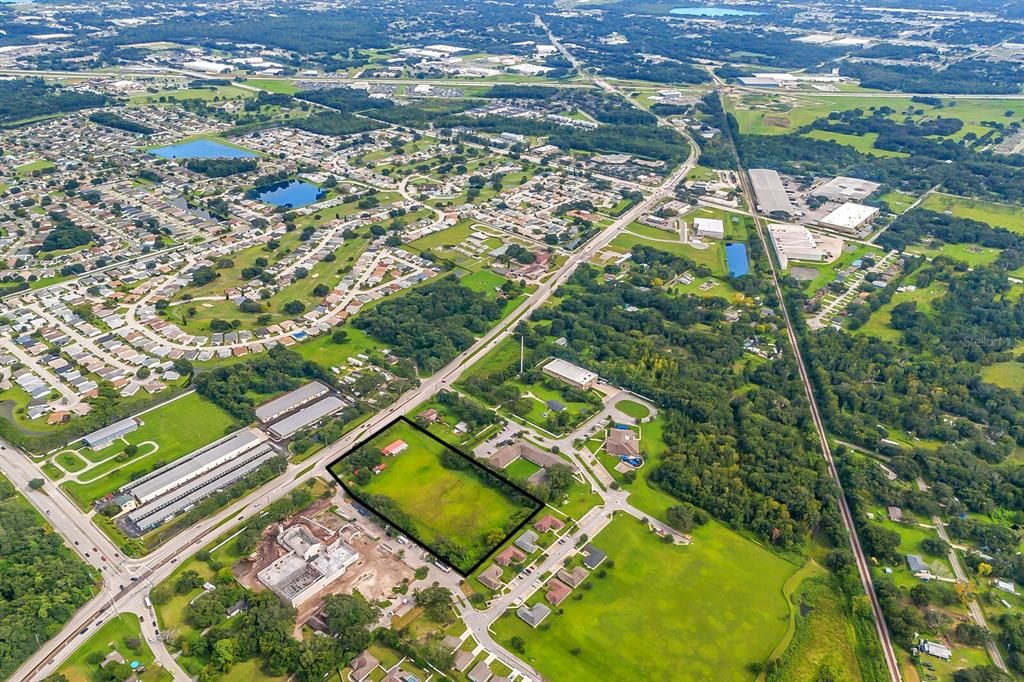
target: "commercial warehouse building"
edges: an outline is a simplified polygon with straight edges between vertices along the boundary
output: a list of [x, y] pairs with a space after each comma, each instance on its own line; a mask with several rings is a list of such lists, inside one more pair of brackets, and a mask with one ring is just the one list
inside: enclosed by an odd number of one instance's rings
[[[119, 524], [130, 535], [141, 535], [185, 512], [204, 499], [242, 479], [278, 454], [260, 431], [246, 429], [207, 446], [186, 457], [171, 463], [121, 490], [139, 501], [139, 493], [146, 495], [146, 501], [122, 517]], [[214, 466], [209, 465], [214, 461], [220, 461]], [[164, 491], [153, 495], [158, 490]]]
[[780, 224], [769, 224], [768, 229], [782, 269], [787, 268], [790, 260], [820, 262], [824, 260], [828, 254], [820, 245], [814, 234], [804, 227], [798, 225]]
[[694, 218], [694, 227], [698, 237], [702, 237], [716, 239], [725, 239], [725, 232], [724, 223], [721, 219], [707, 218]]
[[131, 494], [142, 504], [154, 499], [167, 492], [179, 487], [251, 449], [267, 439], [260, 431], [253, 429], [244, 429], [199, 449], [129, 484], [122, 490]]
[[268, 431], [274, 438], [279, 439], [287, 438], [302, 429], [339, 410], [345, 406], [345, 402], [341, 399], [332, 395], [312, 403], [276, 422], [269, 427]]
[[750, 169], [748, 173], [752, 185], [760, 212], [766, 214], [770, 214], [774, 212], [784, 212], [790, 214], [795, 214], [796, 210], [790, 199], [780, 176], [777, 171], [769, 169]]
[[329, 387], [318, 381], [314, 381], [266, 403], [255, 409], [256, 418], [262, 423], [267, 423], [291, 411], [320, 398], [329, 392]]
[[138, 428], [139, 422], [133, 418], [127, 418], [114, 423], [89, 434], [83, 437], [82, 440], [86, 446], [94, 450], [99, 450], [104, 448], [115, 440], [124, 436]]
[[822, 226], [846, 233], [857, 233], [879, 213], [878, 208], [855, 203], [844, 203], [817, 222]]
[[543, 366], [542, 371], [546, 374], [562, 381], [582, 390], [588, 390], [594, 386], [598, 379], [598, 375], [559, 358], [555, 358]]
[[814, 196], [823, 197], [832, 201], [839, 202], [860, 201], [866, 198], [879, 189], [880, 185], [871, 181], [844, 176], [838, 176], [813, 189], [810, 194]]

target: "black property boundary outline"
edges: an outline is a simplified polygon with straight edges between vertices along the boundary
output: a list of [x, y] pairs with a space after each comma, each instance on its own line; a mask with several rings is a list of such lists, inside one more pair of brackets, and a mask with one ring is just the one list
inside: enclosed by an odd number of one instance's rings
[[[499, 549], [530, 522], [546, 505], [541, 499], [504, 476], [485, 466], [471, 456], [425, 429], [403, 415], [399, 415], [384, 426], [354, 445], [350, 449], [327, 466], [328, 471], [334, 479], [352, 499], [365, 507], [378, 517], [410, 538], [433, 557], [451, 568], [464, 578], [468, 577], [495, 554]], [[334, 470], [334, 467], [347, 457], [401, 421], [466, 459], [475, 467], [501, 480], [522, 494], [537, 506], [532, 512], [466, 572], [454, 566], [419, 539], [416, 534], [404, 528], [366, 502], [348, 486]]]

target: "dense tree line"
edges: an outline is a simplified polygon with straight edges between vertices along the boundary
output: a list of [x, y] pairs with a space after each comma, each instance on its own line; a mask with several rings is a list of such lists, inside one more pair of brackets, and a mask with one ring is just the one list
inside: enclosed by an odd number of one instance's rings
[[293, 127], [316, 134], [342, 136], [367, 132], [384, 127], [383, 124], [368, 118], [357, 116], [344, 112], [320, 112], [304, 118], [293, 119], [288, 123]]
[[[629, 282], [603, 283], [592, 268], [584, 265], [575, 272], [557, 308], [543, 308], [534, 315], [537, 327], [526, 334], [526, 346], [559, 353], [598, 373], [610, 382], [649, 397], [662, 408], [666, 421], [663, 438], [669, 450], [650, 477], [654, 483], [682, 501], [707, 510], [721, 520], [752, 531], [765, 540], [787, 547], [802, 545], [811, 529], [823, 528], [831, 538], [843, 537], [835, 506], [835, 490], [816, 451], [808, 415], [795, 366], [784, 358], [761, 364], [745, 364], [743, 344], [751, 332], [744, 324], [723, 324], [724, 299], [671, 296], [656, 288], [639, 287]], [[563, 351], [547, 344], [558, 336], [567, 338]]]
[[63, 212], [52, 212], [48, 215], [53, 223], [53, 227], [43, 240], [40, 250], [47, 252], [73, 248], [86, 245], [93, 241], [95, 237], [93, 233], [77, 225]]
[[412, 359], [421, 373], [432, 374], [473, 343], [475, 337], [485, 332], [501, 315], [503, 305], [494, 299], [460, 285], [456, 277], [450, 275], [409, 291], [400, 297], [386, 300], [355, 318], [352, 324], [391, 348], [395, 354]]
[[193, 158], [185, 161], [184, 166], [194, 172], [200, 173], [211, 178], [219, 178], [258, 170], [258, 161], [253, 158]]
[[841, 75], [857, 78], [862, 87], [889, 91], [954, 94], [1014, 94], [1020, 92], [1020, 85], [1024, 77], [1024, 68], [1014, 62], [979, 59], [967, 59], [954, 62], [939, 70], [931, 66], [844, 61], [839, 65]]
[[252, 394], [267, 396], [295, 389], [304, 383], [315, 379], [333, 385], [333, 377], [320, 365], [304, 359], [300, 354], [276, 346], [265, 354], [240, 364], [216, 368], [198, 375], [195, 380], [195, 386], [198, 393], [219, 406], [240, 421], [248, 423], [255, 419], [254, 409], [257, 401], [252, 398]]
[[98, 111], [93, 113], [89, 116], [89, 120], [100, 125], [127, 131], [144, 135], [149, 135], [156, 131], [150, 127], [125, 118], [111, 111]]
[[6, 479], [0, 479], [0, 611], [0, 677], [7, 678], [45, 641], [57, 634], [78, 608], [91, 598], [96, 579], [92, 569], [71, 552], [62, 539], [28, 503]]
[[105, 96], [93, 93], [65, 91], [62, 87], [47, 84], [40, 78], [0, 80], [0, 123], [102, 106], [108, 102]]

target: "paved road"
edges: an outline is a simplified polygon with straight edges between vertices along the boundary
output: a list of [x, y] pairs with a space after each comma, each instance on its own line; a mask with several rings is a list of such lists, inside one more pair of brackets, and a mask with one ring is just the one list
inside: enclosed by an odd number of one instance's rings
[[[932, 521], [940, 538], [949, 545], [948, 558], [958, 581], [968, 583], [969, 579], [958, 554], [948, 534], [944, 523], [938, 515], [932, 517]], [[1004, 672], [1008, 672], [1008, 668], [996, 643], [990, 637], [986, 642], [986, 649], [990, 658], [996, 666]], [[987, 631], [990, 631], [984, 614], [976, 599], [972, 599], [968, 604], [968, 610], [975, 623]], [[918, 489], [926, 493], [928, 488], [925, 482], [921, 477], [917, 477], [916, 482]]]

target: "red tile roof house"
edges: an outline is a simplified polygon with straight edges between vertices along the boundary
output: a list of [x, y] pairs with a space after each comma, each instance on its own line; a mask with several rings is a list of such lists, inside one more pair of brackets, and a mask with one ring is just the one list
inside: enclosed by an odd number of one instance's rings
[[526, 554], [514, 547], [510, 546], [496, 556], [495, 563], [505, 566], [522, 561], [526, 558]]
[[403, 440], [397, 440], [381, 448], [381, 453], [386, 456], [394, 456], [404, 451], [408, 448], [408, 444]]
[[534, 528], [541, 533], [545, 533], [551, 531], [556, 531], [560, 530], [564, 527], [564, 523], [551, 515], [547, 514], [541, 518], [534, 524]]
[[548, 591], [546, 594], [547, 601], [553, 605], [557, 606], [568, 597], [572, 590], [568, 585], [555, 578], [548, 583]]

